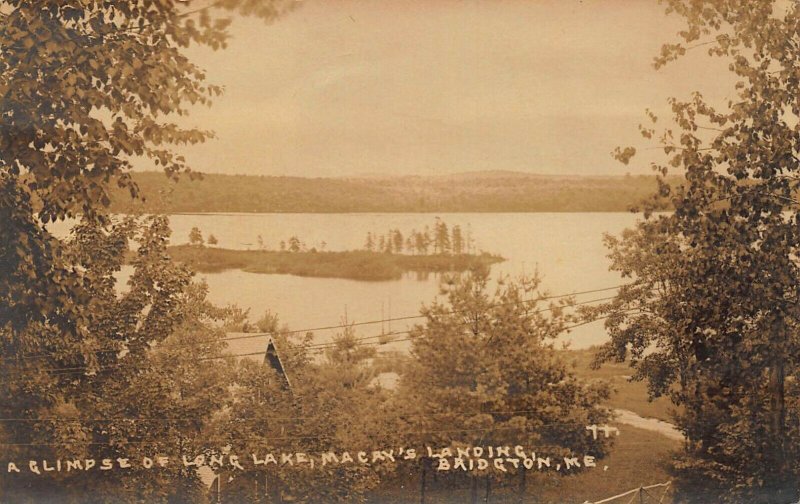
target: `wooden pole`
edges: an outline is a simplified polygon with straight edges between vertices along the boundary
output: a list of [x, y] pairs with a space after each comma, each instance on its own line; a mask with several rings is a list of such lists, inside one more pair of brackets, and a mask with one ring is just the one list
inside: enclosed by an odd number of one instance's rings
[[477, 504], [477, 487], [478, 483], [477, 476], [473, 475], [471, 477], [471, 503], [473, 504]]
[[420, 503], [425, 504], [426, 483], [426, 479], [427, 459], [423, 458], [421, 461], [422, 466], [421, 470], [420, 487]]

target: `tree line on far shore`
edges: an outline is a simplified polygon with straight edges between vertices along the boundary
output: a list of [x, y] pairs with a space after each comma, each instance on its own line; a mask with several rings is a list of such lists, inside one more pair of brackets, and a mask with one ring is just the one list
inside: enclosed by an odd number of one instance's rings
[[286, 176], [269, 176], [204, 174], [203, 178], [175, 183], [160, 172], [136, 172], [132, 175], [142, 192], [148, 196], [147, 201], [132, 200], [127, 192], [115, 189], [110, 193], [112, 209], [114, 213], [201, 213], [205, 212], [238, 213], [342, 213], [353, 212], [376, 213], [541, 212], [624, 212], [656, 189], [656, 178], [650, 175], [612, 176], [565, 176], [507, 172], [466, 173], [447, 176], [407, 176], [376, 178], [309, 178]]

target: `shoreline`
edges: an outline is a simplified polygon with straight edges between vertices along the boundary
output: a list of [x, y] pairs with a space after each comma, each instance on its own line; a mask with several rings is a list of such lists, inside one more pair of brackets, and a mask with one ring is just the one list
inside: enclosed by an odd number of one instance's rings
[[214, 273], [237, 269], [245, 272], [261, 274], [287, 274], [304, 277], [335, 278], [369, 281], [399, 280], [405, 273], [417, 273], [421, 274], [463, 272], [476, 267], [488, 267], [507, 260], [500, 256], [487, 253], [475, 254], [457, 254], [411, 255], [360, 250], [338, 251], [305, 251], [297, 252], [266, 250], [242, 250], [190, 245], [176, 245], [168, 247], [168, 253], [177, 261], [185, 263], [199, 273]]

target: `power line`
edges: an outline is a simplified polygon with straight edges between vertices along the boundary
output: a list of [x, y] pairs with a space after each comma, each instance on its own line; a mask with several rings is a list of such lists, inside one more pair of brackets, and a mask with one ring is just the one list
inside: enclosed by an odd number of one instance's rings
[[[613, 299], [617, 296], [609, 296], [611, 297], [600, 298], [572, 304], [566, 307], [580, 306]], [[357, 340], [362, 340], [379, 338], [385, 335], [400, 334], [405, 334], [412, 331], [395, 331], [397, 332], [384, 333], [362, 338], [354, 338]], [[327, 342], [325, 343], [313, 344], [308, 346], [307, 348], [322, 347], [332, 346], [333, 342]], [[552, 311], [553, 308], [544, 308], [530, 312], [533, 314], [542, 313]], [[444, 314], [462, 313], [464, 312], [448, 312]]]
[[[326, 330], [344, 329], [350, 327], [380, 324], [390, 322], [412, 320], [426, 317], [426, 315], [412, 315], [380, 319], [346, 324], [331, 325], [286, 331], [253, 333], [221, 338], [216, 341], [234, 341], [273, 336], [311, 333]], [[487, 308], [492, 308], [517, 304], [525, 304], [570, 297], [619, 289], [625, 285], [619, 285], [611, 287], [603, 288], [565, 294], [545, 296], [530, 300], [523, 300], [489, 304]], [[44, 359], [56, 355], [53, 351], [48, 353], [30, 354], [13, 357], [1, 357], [0, 361], [15, 361], [30, 359]], [[568, 308], [612, 299], [616, 296], [602, 298], [565, 305], [561, 308]], [[106, 347], [92, 351], [96, 354], [111, 353], [118, 353], [125, 349]], [[205, 344], [194, 341], [170, 346], [172, 348], [179, 348]], [[448, 310], [441, 315], [464, 313], [457, 310]], [[539, 313], [551, 311], [553, 307], [549, 307], [532, 312]]]
[[[398, 339], [385, 342], [363, 342], [367, 340], [389, 336], [389, 334], [379, 334], [360, 338], [353, 338], [358, 346], [378, 346], [388, 344], [404, 342], [414, 340], [410, 337]], [[226, 354], [210, 357], [203, 357], [191, 360], [189, 361], [194, 363], [241, 357], [261, 356], [265, 355], [265, 351], [254, 352]], [[73, 366], [75, 367], [55, 368], [41, 371], [52, 376], [59, 376], [85, 372], [91, 369], [87, 366]], [[568, 326], [564, 327], [558, 334], [560, 334], [575, 328], [609, 318], [612, 315], [608, 315]], [[327, 349], [336, 347], [337, 342], [332, 342], [301, 348], [309, 350], [312, 352], [322, 352]], [[123, 367], [123, 363], [116, 363], [103, 366], [99, 366], [95, 371], [103, 371]], [[5, 372], [6, 378], [10, 374], [15, 374], [17, 379], [26, 377], [21, 375], [26, 369], [17, 369], [12, 373]], [[390, 335], [410, 335], [411, 330], [394, 332]], [[469, 322], [463, 322], [458, 325], [464, 325]], [[635, 310], [626, 310], [626, 312], [631, 312]]]
[[[569, 330], [612, 317], [609, 315], [607, 316], [599, 317], [564, 327], [559, 333], [560, 334]], [[397, 331], [397, 332], [382, 334], [361, 338], [354, 338], [355, 341], [359, 341], [384, 337], [394, 335], [409, 334], [413, 331]], [[397, 342], [410, 341], [414, 338], [402, 338], [404, 339], [391, 340], [386, 342], [364, 343], [363, 346], [374, 345], [383, 345]], [[307, 347], [313, 350], [332, 348], [335, 347], [337, 343], [333, 342]], [[626, 310], [624, 312], [630, 312], [636, 309]], [[258, 355], [263, 355], [265, 352], [259, 352]]]
[[[217, 356], [199, 358], [192, 361], [194, 362], [200, 362], [240, 357], [262, 356], [266, 353], [262, 351], [252, 352], [235, 354], [225, 354]], [[74, 366], [76, 367], [56, 368], [42, 371], [55, 376], [80, 372], [84, 372], [90, 369], [88, 366]], [[388, 344], [410, 341], [414, 338], [408, 337], [384, 342], [357, 343], [357, 346], [370, 346], [374, 345], [378, 346]], [[578, 327], [609, 318], [610, 315], [582, 322], [565, 327], [561, 330], [559, 334]], [[336, 342], [329, 343], [321, 344], [306, 348], [313, 352], [321, 352], [326, 349], [336, 347]], [[123, 363], [118, 363], [101, 366], [96, 371], [102, 371], [122, 367]], [[380, 334], [361, 338], [354, 338], [356, 342], [388, 336], [390, 334]], [[396, 335], [409, 334], [413, 331], [399, 331], [391, 334]], [[20, 374], [25, 370], [15, 370], [15, 374]], [[19, 375], [18, 378], [25, 378]], [[634, 310], [626, 310], [629, 312]]]

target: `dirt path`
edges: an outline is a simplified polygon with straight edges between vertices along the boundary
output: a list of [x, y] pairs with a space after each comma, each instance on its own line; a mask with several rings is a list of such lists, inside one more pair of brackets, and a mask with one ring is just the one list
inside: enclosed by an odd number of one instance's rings
[[684, 437], [682, 433], [673, 424], [652, 418], [644, 418], [631, 411], [622, 409], [615, 409], [616, 419], [619, 423], [659, 433], [671, 439], [683, 441]]

